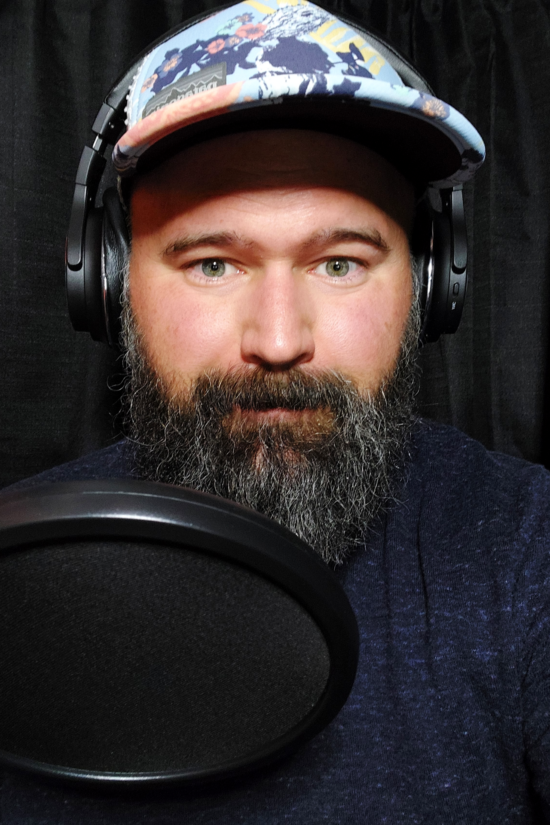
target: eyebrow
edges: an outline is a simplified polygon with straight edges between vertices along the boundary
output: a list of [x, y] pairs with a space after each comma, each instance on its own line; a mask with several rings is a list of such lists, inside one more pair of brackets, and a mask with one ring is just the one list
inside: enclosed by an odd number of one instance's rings
[[[359, 242], [373, 246], [385, 252], [389, 251], [389, 247], [377, 229], [361, 230], [345, 228], [324, 229], [314, 233], [301, 244], [301, 248], [323, 247], [346, 242]], [[213, 246], [221, 248], [227, 248], [231, 246], [239, 246], [245, 248], [251, 248], [256, 245], [254, 241], [248, 240], [231, 231], [214, 233], [203, 233], [183, 236], [168, 244], [162, 253], [162, 257], [170, 257], [192, 249], [207, 246]]]
[[206, 233], [182, 236], [171, 243], [163, 250], [162, 257], [169, 257], [194, 248], [205, 246], [227, 247], [232, 246], [250, 247], [254, 245], [252, 241], [247, 241], [237, 234], [231, 231], [226, 232], [212, 233]]
[[328, 246], [343, 242], [356, 242], [365, 243], [378, 248], [383, 251], [387, 252], [390, 248], [377, 229], [362, 230], [342, 228], [322, 230], [315, 233], [306, 240], [302, 246], [306, 248], [314, 246]]

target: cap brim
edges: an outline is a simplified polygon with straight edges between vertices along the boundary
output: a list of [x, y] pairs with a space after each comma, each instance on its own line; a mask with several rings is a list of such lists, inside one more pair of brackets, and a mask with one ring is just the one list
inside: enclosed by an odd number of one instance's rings
[[369, 147], [387, 159], [411, 180], [443, 187], [459, 184], [471, 177], [484, 158], [482, 141], [475, 129], [461, 114], [436, 98], [420, 94], [415, 90], [373, 81], [361, 82], [360, 95], [355, 88], [353, 95], [323, 94], [279, 94], [282, 79], [278, 77], [271, 96], [265, 96], [265, 86], [254, 88], [253, 82], [230, 84], [170, 103], [139, 121], [123, 136], [115, 148], [114, 163], [119, 175], [125, 176], [150, 169], [175, 151], [202, 140], [241, 130], [272, 128], [300, 128], [326, 132], [350, 138]]

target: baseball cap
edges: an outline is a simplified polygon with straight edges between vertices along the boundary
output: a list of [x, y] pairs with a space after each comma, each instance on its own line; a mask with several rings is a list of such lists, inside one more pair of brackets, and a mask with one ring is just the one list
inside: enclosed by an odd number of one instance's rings
[[471, 178], [486, 156], [483, 141], [474, 126], [453, 107], [434, 96], [426, 82], [400, 54], [376, 35], [306, 0], [245, 0], [196, 19], [155, 44], [139, 64], [127, 97], [126, 129], [115, 146], [112, 162], [122, 179], [149, 168], [187, 144], [239, 130], [280, 127], [318, 130], [341, 135], [363, 143], [389, 160], [408, 177], [441, 189], [458, 185]]

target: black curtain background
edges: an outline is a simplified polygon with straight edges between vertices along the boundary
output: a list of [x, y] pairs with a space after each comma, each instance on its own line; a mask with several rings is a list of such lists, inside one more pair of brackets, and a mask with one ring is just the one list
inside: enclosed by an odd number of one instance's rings
[[[324, 7], [356, 16], [388, 38], [412, 60], [441, 96], [472, 120], [486, 141], [489, 159], [465, 193], [470, 244], [470, 280], [466, 311], [458, 333], [424, 349], [420, 409], [425, 416], [456, 425], [491, 448], [550, 464], [550, 383], [548, 350], [550, 186], [550, 58], [549, 3], [534, 0], [323, 0]], [[182, 20], [219, 4], [208, 0], [8, 0], [0, 4], [0, 152], [0, 344], [1, 384], [0, 425], [1, 451], [0, 484], [6, 484], [109, 443], [116, 436], [112, 418], [117, 394], [108, 389], [108, 382], [116, 383], [117, 355], [69, 327], [64, 289], [64, 243], [77, 164], [83, 145], [90, 140], [90, 125], [114, 79], [148, 43]]]

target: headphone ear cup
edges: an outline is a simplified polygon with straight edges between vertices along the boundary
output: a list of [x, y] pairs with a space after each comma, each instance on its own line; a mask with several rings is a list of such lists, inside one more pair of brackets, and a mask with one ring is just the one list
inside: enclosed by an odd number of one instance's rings
[[422, 317], [421, 332], [419, 338], [421, 344], [436, 342], [442, 334], [456, 331], [460, 315], [450, 323], [448, 309], [452, 286], [452, 231], [450, 211], [445, 208], [441, 212], [433, 209], [426, 199], [418, 204], [411, 244], [411, 248], [420, 282], [419, 286]]
[[419, 203], [411, 244], [411, 249], [421, 275], [421, 294], [422, 324], [420, 338], [421, 343], [437, 341], [441, 334], [451, 334], [457, 331], [462, 315], [467, 285], [467, 243], [462, 196], [462, 192], [458, 187], [452, 190], [445, 190], [440, 197], [441, 210], [434, 209], [427, 199]]
[[117, 191], [111, 187], [105, 191], [103, 196], [102, 263], [103, 300], [107, 342], [115, 347], [118, 343], [120, 327], [121, 299], [127, 265], [129, 257], [130, 244], [127, 219]]
[[68, 281], [68, 295], [70, 316], [75, 329], [89, 332], [95, 341], [105, 341], [105, 327], [101, 278], [101, 257], [103, 212], [101, 208], [91, 207], [86, 217], [82, 255], [82, 265], [79, 271], [71, 273], [71, 282]]

